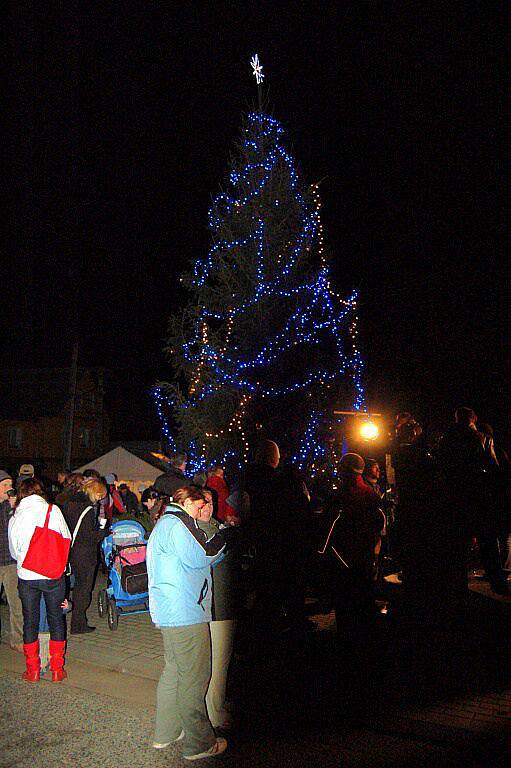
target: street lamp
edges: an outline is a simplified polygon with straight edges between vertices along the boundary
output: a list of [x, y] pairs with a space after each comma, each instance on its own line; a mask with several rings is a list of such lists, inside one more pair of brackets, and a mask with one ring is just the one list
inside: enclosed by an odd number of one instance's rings
[[381, 413], [362, 411], [350, 411], [334, 410], [334, 416], [357, 417], [362, 420], [362, 421], [357, 424], [352, 434], [355, 439], [355, 434], [360, 439], [367, 441], [373, 441], [380, 437], [380, 428], [372, 417], [379, 418], [383, 417]]
[[377, 426], [374, 422], [370, 421], [365, 421], [361, 426], [359, 430], [360, 436], [365, 440], [375, 440], [379, 434], [379, 430]]

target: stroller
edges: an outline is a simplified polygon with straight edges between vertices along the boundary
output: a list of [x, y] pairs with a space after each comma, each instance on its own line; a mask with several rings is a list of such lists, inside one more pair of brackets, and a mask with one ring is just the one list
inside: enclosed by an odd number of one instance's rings
[[120, 616], [148, 612], [149, 608], [147, 566], [145, 562], [146, 552], [145, 530], [141, 524], [133, 520], [122, 520], [112, 524], [110, 533], [101, 543], [102, 552], [108, 572], [107, 588], [99, 591], [98, 598], [98, 613], [100, 617], [107, 616], [109, 630], [116, 630]]

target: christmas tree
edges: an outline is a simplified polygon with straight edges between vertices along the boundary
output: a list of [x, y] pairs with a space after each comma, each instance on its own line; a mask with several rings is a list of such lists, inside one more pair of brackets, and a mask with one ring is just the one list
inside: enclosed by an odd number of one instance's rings
[[356, 293], [344, 300], [331, 290], [328, 264], [324, 256], [318, 185], [302, 187], [293, 160], [282, 143], [283, 129], [277, 120], [259, 110], [248, 115], [234, 156], [225, 190], [216, 197], [208, 214], [212, 243], [206, 258], [198, 259], [189, 273], [180, 278], [188, 290], [189, 300], [181, 313], [171, 318], [168, 348], [175, 372], [174, 384], [160, 383], [154, 392], [165, 435], [171, 446], [187, 449], [192, 469], [199, 470], [212, 463], [246, 462], [250, 444], [256, 435], [269, 437], [284, 445], [301, 467], [323, 460], [321, 425], [323, 416], [338, 402], [363, 410], [362, 361], [356, 346]]

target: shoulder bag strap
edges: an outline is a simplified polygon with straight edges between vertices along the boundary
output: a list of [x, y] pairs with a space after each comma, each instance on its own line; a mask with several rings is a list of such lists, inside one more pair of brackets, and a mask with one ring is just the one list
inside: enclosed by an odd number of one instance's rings
[[49, 502], [45, 519], [44, 528], [47, 529], [49, 525], [49, 521], [51, 512], [53, 505], [54, 504], [50, 503]]
[[339, 519], [341, 515], [340, 511], [338, 514], [331, 525], [325, 542], [323, 548], [318, 550], [318, 554], [325, 554], [326, 551], [330, 541], [331, 536], [336, 524]]
[[339, 519], [341, 518], [342, 510], [340, 510], [337, 516], [333, 522], [328, 533], [326, 540], [322, 549], [318, 550], [318, 554], [323, 555], [326, 553], [327, 547], [330, 547], [332, 551], [339, 561], [348, 569], [350, 568], [349, 564], [345, 561], [341, 554], [337, 550], [330, 542], [331, 537], [335, 527]]
[[78, 520], [74, 530], [73, 533], [72, 539], [71, 546], [72, 547], [74, 543], [80, 527], [83, 519], [86, 514], [93, 507], [89, 504], [82, 512]]

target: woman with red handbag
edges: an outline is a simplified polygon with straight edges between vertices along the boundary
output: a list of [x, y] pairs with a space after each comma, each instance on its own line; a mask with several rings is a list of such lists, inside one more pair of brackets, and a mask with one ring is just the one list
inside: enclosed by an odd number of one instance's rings
[[12, 557], [17, 561], [18, 590], [23, 610], [23, 647], [26, 660], [26, 669], [22, 678], [29, 682], [37, 682], [40, 678], [40, 664], [38, 632], [41, 594], [45, 600], [50, 631], [50, 666], [53, 682], [60, 682], [67, 676], [64, 668], [66, 625], [61, 605], [65, 597], [65, 570], [69, 554], [71, 536], [61, 511], [57, 506], [48, 503], [43, 485], [37, 478], [28, 478], [19, 484], [14, 515], [9, 523], [9, 545]]

